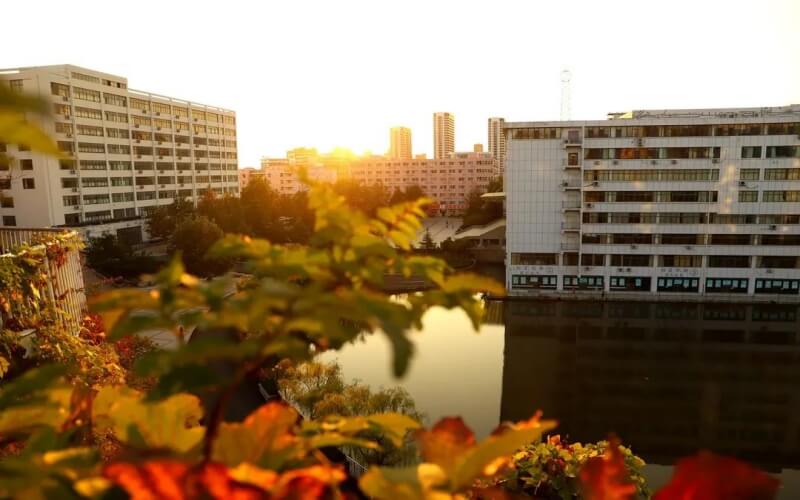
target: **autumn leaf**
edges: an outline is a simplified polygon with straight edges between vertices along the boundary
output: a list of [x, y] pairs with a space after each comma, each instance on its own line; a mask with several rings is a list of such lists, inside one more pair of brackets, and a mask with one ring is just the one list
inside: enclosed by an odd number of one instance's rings
[[702, 452], [695, 456], [683, 458], [676, 465], [671, 481], [654, 495], [654, 500], [771, 500], [776, 498], [779, 485], [778, 479], [734, 458], [716, 455], [709, 452]]
[[452, 473], [459, 458], [472, 448], [476, 442], [474, 434], [465, 424], [461, 417], [445, 417], [437, 422], [431, 430], [419, 430], [415, 435], [420, 447], [421, 456], [424, 461], [437, 464], [448, 474]]
[[298, 420], [297, 412], [284, 403], [272, 402], [261, 406], [252, 413], [242, 423], [224, 423], [220, 426], [217, 437], [214, 441], [212, 455], [213, 459], [231, 466], [235, 466], [243, 462], [248, 462], [268, 468], [279, 469], [289, 460], [297, 457], [303, 449], [294, 433], [294, 428]]
[[584, 496], [588, 500], [625, 500], [632, 499], [636, 493], [636, 485], [630, 481], [620, 447], [619, 439], [611, 436], [604, 455], [588, 459], [582, 468], [579, 474]]

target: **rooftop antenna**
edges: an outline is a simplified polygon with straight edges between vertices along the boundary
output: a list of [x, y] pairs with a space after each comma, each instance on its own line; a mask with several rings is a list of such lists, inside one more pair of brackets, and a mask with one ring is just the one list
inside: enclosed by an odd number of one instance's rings
[[571, 73], [568, 69], [564, 69], [560, 74], [561, 80], [561, 111], [560, 120], [565, 121], [570, 120], [571, 106], [570, 102], [571, 96], [570, 84], [571, 78]]

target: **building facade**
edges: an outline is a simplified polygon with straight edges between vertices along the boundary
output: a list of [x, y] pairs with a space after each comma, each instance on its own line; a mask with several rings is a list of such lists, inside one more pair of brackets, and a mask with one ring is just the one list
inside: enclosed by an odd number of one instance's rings
[[389, 157], [393, 159], [408, 160], [412, 158], [412, 140], [411, 129], [406, 127], [392, 127], [390, 130], [390, 144]]
[[291, 195], [301, 191], [307, 190], [308, 186], [301, 182], [299, 172], [301, 168], [305, 169], [309, 179], [320, 182], [336, 182], [338, 177], [336, 169], [323, 163], [293, 163], [290, 159], [274, 158], [261, 158], [261, 174], [272, 189], [281, 194]]
[[434, 154], [434, 159], [445, 159], [451, 154], [455, 152], [455, 135], [454, 115], [447, 112], [437, 112], [433, 114]]
[[22, 92], [39, 95], [52, 102], [52, 115], [40, 121], [42, 128], [55, 139], [65, 158], [58, 159], [31, 152], [17, 145], [1, 145], [18, 162], [3, 180], [1, 217], [4, 226], [37, 227], [65, 226], [77, 228], [86, 236], [123, 232], [132, 242], [141, 239], [144, 214], [156, 206], [170, 204], [178, 197], [195, 200], [209, 190], [217, 194], [238, 194], [236, 115], [234, 111], [129, 89], [127, 78], [69, 65], [0, 70], [0, 81]]
[[505, 122], [504, 118], [494, 117], [488, 119], [488, 148], [493, 157], [496, 161], [500, 175], [502, 175], [504, 170], [506, 151], [506, 142], [503, 130]]
[[246, 167], [238, 170], [239, 186], [240, 190], [244, 189], [252, 180], [260, 179], [264, 180], [264, 174], [262, 170], [257, 169], [253, 167]]
[[800, 122], [800, 105], [774, 108], [643, 111], [612, 115], [604, 121], [506, 123], [507, 263], [506, 287], [511, 295], [604, 295], [608, 297], [655, 297], [666, 300], [744, 300], [797, 301], [800, 296]]
[[350, 175], [353, 180], [368, 185], [381, 184], [391, 191], [404, 190], [412, 186], [419, 186], [436, 204], [431, 210], [440, 214], [453, 215], [461, 214], [466, 208], [468, 195], [474, 190], [485, 192], [491, 179], [496, 176], [493, 159], [489, 153], [453, 153], [444, 159], [395, 160], [383, 158], [367, 158], [356, 161], [351, 167]]

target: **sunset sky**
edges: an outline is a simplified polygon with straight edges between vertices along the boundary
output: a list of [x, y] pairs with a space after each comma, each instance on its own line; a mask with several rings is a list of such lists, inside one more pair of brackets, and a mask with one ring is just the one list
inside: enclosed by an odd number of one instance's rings
[[412, 127], [414, 153], [432, 153], [432, 112], [449, 111], [456, 115], [456, 149], [470, 150], [474, 142], [486, 143], [486, 118], [501, 115], [510, 120], [558, 120], [560, 107], [560, 72], [567, 67], [572, 73], [572, 119], [599, 119], [608, 112], [644, 108], [774, 106], [800, 102], [800, 0], [769, 1], [549, 1], [342, 1], [130, 1], [5, 1], [0, 68], [69, 63], [128, 77], [130, 87], [233, 109], [238, 113], [240, 166], [257, 166], [260, 156], [283, 156], [293, 146], [314, 146], [324, 150], [337, 146], [383, 153], [388, 147], [390, 125]]

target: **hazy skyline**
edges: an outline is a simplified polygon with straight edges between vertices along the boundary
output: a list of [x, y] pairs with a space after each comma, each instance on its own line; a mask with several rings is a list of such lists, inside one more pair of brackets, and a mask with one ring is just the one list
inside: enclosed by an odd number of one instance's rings
[[238, 118], [239, 166], [256, 166], [261, 156], [283, 156], [287, 149], [304, 145], [325, 151], [337, 146], [383, 153], [388, 149], [390, 126], [411, 127], [415, 154], [432, 152], [432, 114], [440, 110], [455, 114], [456, 150], [469, 151], [474, 143], [486, 143], [487, 118], [500, 115], [510, 121], [559, 119], [560, 108], [560, 72], [567, 67], [572, 73], [572, 119], [603, 119], [607, 112], [646, 108], [777, 106], [800, 102], [800, 2], [789, 0], [764, 1], [574, 2], [457, 1], [357, 2], [294, 1], [278, 3], [141, 0], [124, 9], [102, 1], [18, 1], [5, 6], [4, 38], [9, 42], [0, 58], [0, 67], [73, 64], [128, 77], [130, 87], [236, 110]]

